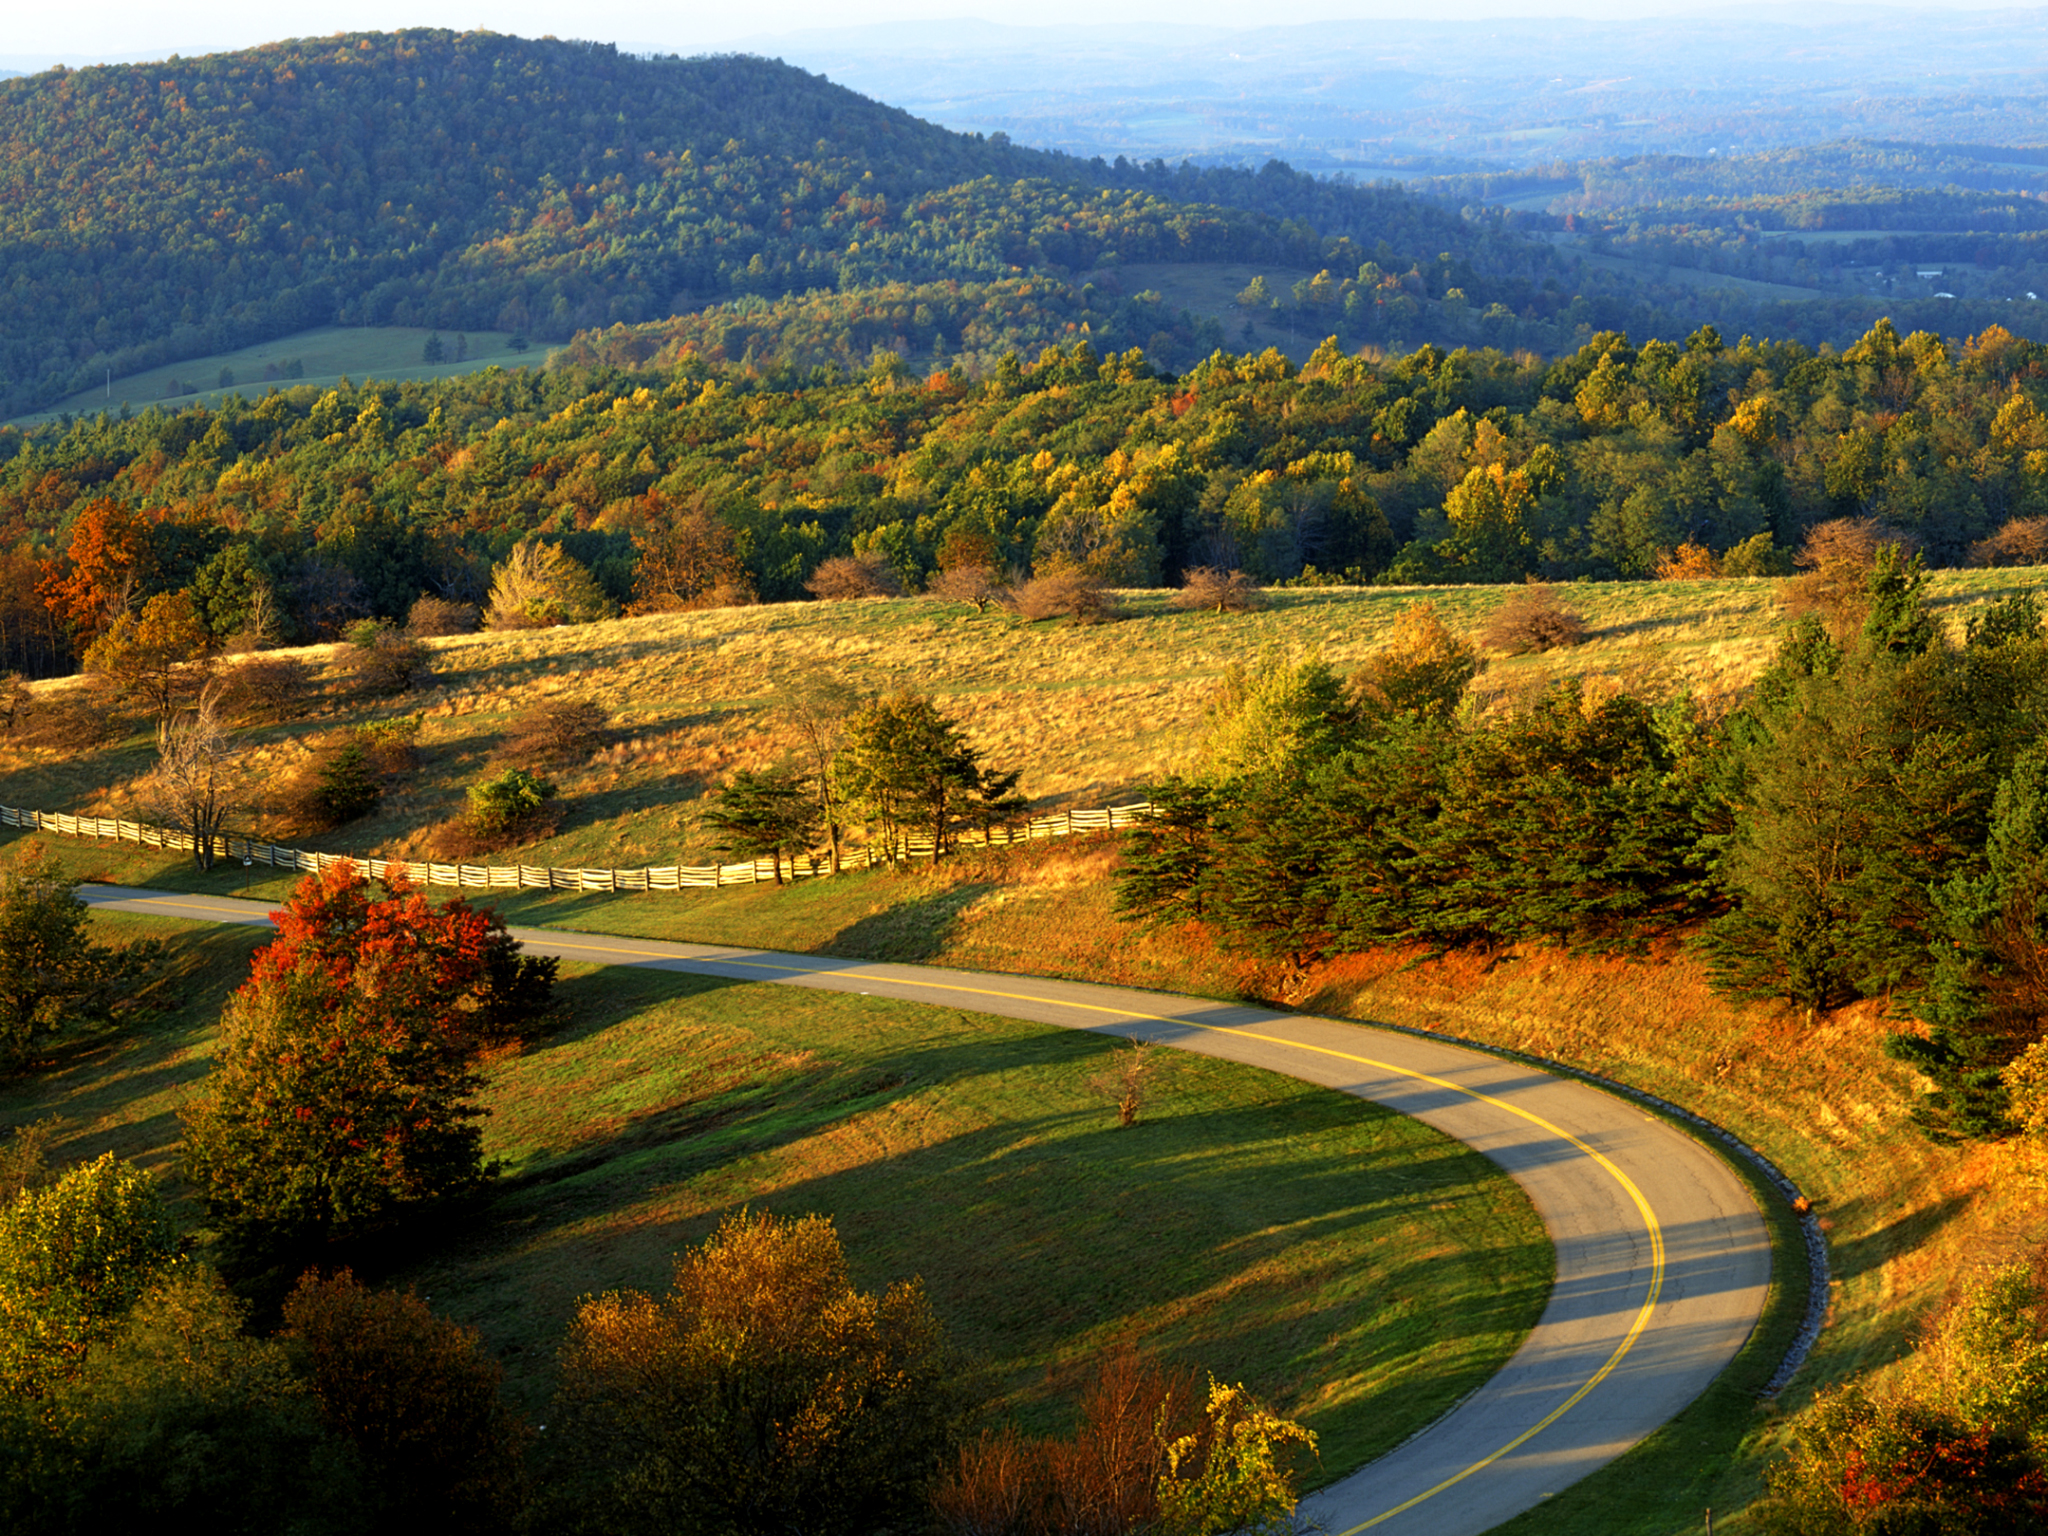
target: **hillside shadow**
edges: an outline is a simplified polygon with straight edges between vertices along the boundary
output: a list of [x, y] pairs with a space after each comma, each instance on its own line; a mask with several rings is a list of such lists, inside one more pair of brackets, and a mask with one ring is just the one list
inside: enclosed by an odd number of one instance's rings
[[947, 952], [960, 926], [961, 914], [973, 903], [999, 888], [997, 880], [970, 880], [868, 915], [838, 930], [821, 947], [826, 954], [901, 962], [918, 962], [935, 958]]

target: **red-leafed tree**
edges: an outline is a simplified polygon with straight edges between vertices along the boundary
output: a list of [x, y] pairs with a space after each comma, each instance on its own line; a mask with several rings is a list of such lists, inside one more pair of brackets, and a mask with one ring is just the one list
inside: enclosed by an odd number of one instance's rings
[[253, 1255], [361, 1233], [477, 1187], [484, 1177], [476, 1063], [483, 1046], [547, 1017], [556, 962], [522, 955], [500, 920], [457, 899], [437, 907], [397, 878], [379, 898], [352, 864], [302, 882], [288, 907], [274, 915], [280, 937], [257, 954], [248, 982], [229, 1000], [208, 1092], [184, 1109], [187, 1167], [222, 1232]]

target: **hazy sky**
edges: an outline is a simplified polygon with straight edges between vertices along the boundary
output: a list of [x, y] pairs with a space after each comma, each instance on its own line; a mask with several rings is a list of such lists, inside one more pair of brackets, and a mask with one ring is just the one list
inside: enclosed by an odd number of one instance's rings
[[[784, 32], [885, 21], [951, 18], [977, 14], [973, 0], [752, 0], [745, 4], [658, 3], [654, 0], [306, 0], [286, 6], [249, 0], [104, 0], [78, 8], [16, 0], [0, 38], [0, 58], [15, 68], [239, 48], [285, 36], [418, 26], [487, 29], [524, 36], [553, 34], [689, 54], [742, 38], [756, 40]], [[1695, 13], [1710, 8], [1680, 0], [1339, 0], [1268, 0], [1252, 8], [1230, 0], [1038, 0], [1025, 11], [992, 6], [978, 12], [987, 19], [1058, 25], [1162, 21], [1229, 26], [1285, 24], [1335, 18], [1414, 17], [1443, 20], [1499, 15], [1629, 16]], [[1981, 0], [1920, 0], [1902, 9], [2004, 9]]]

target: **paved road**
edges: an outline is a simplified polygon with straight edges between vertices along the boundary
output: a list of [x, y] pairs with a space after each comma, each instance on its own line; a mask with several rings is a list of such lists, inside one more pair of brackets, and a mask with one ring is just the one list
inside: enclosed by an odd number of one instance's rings
[[[1527, 1066], [1391, 1030], [1175, 996], [1072, 982], [534, 929], [512, 930], [530, 950], [598, 964], [640, 966], [911, 1000], [1151, 1041], [1264, 1068], [1357, 1095], [1420, 1119], [1491, 1157], [1523, 1187], [1549, 1230], [1558, 1258], [1555, 1288], [1543, 1316], [1508, 1365], [1462, 1405], [1396, 1450], [1315, 1496], [1306, 1507], [1335, 1536], [1475, 1536], [1528, 1509], [1619, 1455], [1689, 1404], [1737, 1353], [1759, 1317], [1771, 1273], [1767, 1232], [1747, 1187], [1714, 1153], [1625, 1100]], [[198, 895], [86, 885], [79, 893], [90, 904], [169, 916], [264, 925], [266, 904]]]

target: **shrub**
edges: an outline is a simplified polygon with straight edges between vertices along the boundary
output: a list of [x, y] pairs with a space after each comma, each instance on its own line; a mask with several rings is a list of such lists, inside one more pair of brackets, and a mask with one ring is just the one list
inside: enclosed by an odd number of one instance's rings
[[482, 612], [477, 604], [450, 600], [423, 594], [413, 604], [407, 616], [406, 633], [420, 639], [472, 633], [478, 629]]
[[221, 680], [220, 707], [228, 717], [242, 723], [277, 723], [304, 715], [312, 699], [314, 691], [311, 671], [302, 660], [291, 657], [258, 654], [239, 661], [224, 670]]
[[1674, 550], [1660, 557], [1655, 568], [1655, 579], [1662, 581], [1681, 581], [1711, 579], [1722, 574], [1720, 564], [1709, 549], [1689, 540], [1682, 543]]
[[345, 1269], [327, 1280], [309, 1271], [283, 1306], [283, 1339], [329, 1430], [355, 1449], [363, 1463], [373, 1501], [381, 1506], [381, 1529], [392, 1523], [453, 1533], [484, 1533], [507, 1529], [522, 1500], [524, 1429], [500, 1398], [501, 1370], [484, 1352], [477, 1332], [436, 1316], [415, 1294], [366, 1289]]
[[279, 782], [271, 803], [284, 825], [293, 835], [323, 832], [370, 814], [380, 802], [384, 792], [366, 744], [355, 732], [337, 732], [315, 739], [310, 754], [289, 770]]
[[509, 767], [468, 787], [466, 811], [436, 826], [428, 837], [430, 855], [444, 862], [462, 863], [480, 859], [500, 849], [550, 836], [559, 823], [561, 808], [555, 785], [521, 767]]
[[523, 769], [512, 767], [470, 786], [467, 793], [469, 813], [473, 821], [486, 832], [504, 833], [533, 823], [557, 793], [556, 785]]
[[2048, 1404], [2048, 1346], [2041, 1342], [2040, 1294], [2021, 1266], [1994, 1271], [1967, 1291], [1930, 1340], [1916, 1370], [1876, 1394], [1856, 1385], [1826, 1392], [1796, 1420], [1791, 1450], [1765, 1474], [1769, 1496], [1751, 1509], [1759, 1529], [1773, 1536], [1866, 1532], [2014, 1532], [2043, 1529], [2048, 1520], [2048, 1473], [2038, 1453], [2037, 1427]]
[[1791, 614], [1818, 613], [1838, 639], [1845, 638], [1861, 626], [1870, 604], [1869, 580], [1881, 548], [1895, 545], [1903, 557], [1917, 549], [1917, 541], [1909, 534], [1871, 518], [1830, 520], [1810, 528], [1793, 562], [1802, 573], [1784, 587], [1780, 600]]
[[364, 691], [378, 698], [412, 691], [431, 667], [431, 652], [422, 642], [387, 625], [357, 626], [351, 630], [344, 662]]
[[1186, 572], [1182, 586], [1170, 601], [1174, 608], [1187, 611], [1250, 612], [1261, 606], [1263, 599], [1260, 583], [1241, 570], [1224, 570], [1213, 567], [1197, 567]]
[[501, 743], [500, 754], [515, 764], [527, 767], [562, 765], [587, 758], [603, 744], [610, 718], [603, 706], [587, 699], [564, 699], [535, 704], [513, 719]]
[[1089, 1080], [1090, 1090], [1116, 1105], [1119, 1126], [1125, 1128], [1136, 1125], [1146, 1100], [1150, 1097], [1161, 1065], [1160, 1053], [1148, 1042], [1133, 1039], [1126, 1047], [1113, 1052], [1111, 1061]]
[[24, 723], [32, 706], [33, 696], [23, 675], [13, 672], [0, 673], [0, 736], [13, 736], [17, 725]]
[[1516, 590], [1489, 619], [1479, 638], [1489, 647], [1514, 655], [1578, 646], [1588, 638], [1587, 626], [1580, 615], [1563, 605], [1549, 586], [1533, 582]]
[[1008, 1425], [967, 1446], [933, 1488], [930, 1503], [936, 1526], [947, 1536], [1116, 1536], [1135, 1531], [1186, 1533], [1276, 1533], [1292, 1530], [1297, 1498], [1294, 1475], [1282, 1462], [1288, 1446], [1314, 1447], [1314, 1434], [1275, 1416], [1239, 1388], [1209, 1382], [1206, 1394], [1191, 1371], [1167, 1370], [1126, 1347], [1106, 1357], [1080, 1405], [1080, 1426], [1072, 1440], [1030, 1440]]
[[1973, 566], [1988, 567], [2035, 566], [2048, 564], [2048, 517], [2036, 517], [2009, 520], [1990, 536], [1970, 545], [1968, 563]]
[[1382, 721], [1403, 715], [1446, 722], [1454, 715], [1467, 687], [1484, 666], [1473, 645], [1444, 626], [1432, 602], [1413, 603], [1398, 616], [1387, 644], [1369, 658], [1352, 679], [1352, 691], [1364, 716]]
[[362, 746], [372, 770], [389, 779], [411, 772], [419, 766], [418, 740], [425, 718], [422, 712], [362, 723], [355, 728], [351, 736]]
[[961, 564], [942, 569], [927, 583], [926, 594], [945, 600], [970, 604], [978, 614], [1007, 597], [1009, 589], [991, 566], [979, 564]]
[[1058, 617], [1068, 617], [1079, 623], [1101, 622], [1115, 617], [1115, 600], [1099, 578], [1082, 568], [1069, 566], [1058, 568], [1033, 578], [1015, 589], [1011, 599], [1015, 610], [1026, 619], [1035, 621]]
[[0, 1142], [0, 1209], [7, 1207], [23, 1192], [42, 1187], [51, 1177], [48, 1162], [49, 1147], [62, 1123], [61, 1117], [52, 1116], [18, 1126]]
[[108, 1337], [134, 1302], [177, 1260], [179, 1246], [152, 1176], [108, 1153], [92, 1163], [74, 1168], [44, 1187], [22, 1190], [0, 1214], [0, 1391], [35, 1393], [76, 1372], [88, 1347]]
[[917, 1525], [926, 1486], [954, 1442], [961, 1408], [956, 1366], [918, 1281], [898, 1282], [878, 1296], [853, 1289], [836, 1231], [828, 1217], [788, 1219], [742, 1214], [727, 1218], [701, 1248], [678, 1256], [668, 1296], [616, 1292], [582, 1303], [559, 1355], [561, 1390], [551, 1427], [568, 1475], [563, 1509], [578, 1529], [622, 1533], [801, 1529], [812, 1536], [851, 1536]]
[[815, 598], [828, 601], [899, 597], [903, 595], [902, 582], [883, 554], [876, 550], [857, 555], [832, 557], [820, 563], [805, 583], [805, 587]]
[[32, 695], [25, 712], [17, 716], [13, 739], [23, 746], [44, 748], [67, 754], [84, 753], [98, 749], [119, 733], [123, 725], [117, 713], [77, 689], [60, 693]]
[[1794, 567], [1792, 552], [1776, 547], [1769, 532], [1759, 533], [1727, 550], [1721, 560], [1721, 574], [1730, 577], [1750, 578], [1763, 577], [1777, 578], [1790, 575]]
[[78, 1377], [51, 1392], [27, 1445], [0, 1461], [0, 1527], [78, 1536], [139, 1526], [164, 1531], [266, 1532], [284, 1536], [348, 1536], [374, 1527], [361, 1499], [353, 1455], [323, 1429], [309, 1392], [292, 1374], [281, 1346], [245, 1336], [241, 1306], [213, 1273], [183, 1265], [137, 1303], [109, 1343], [90, 1352]]

